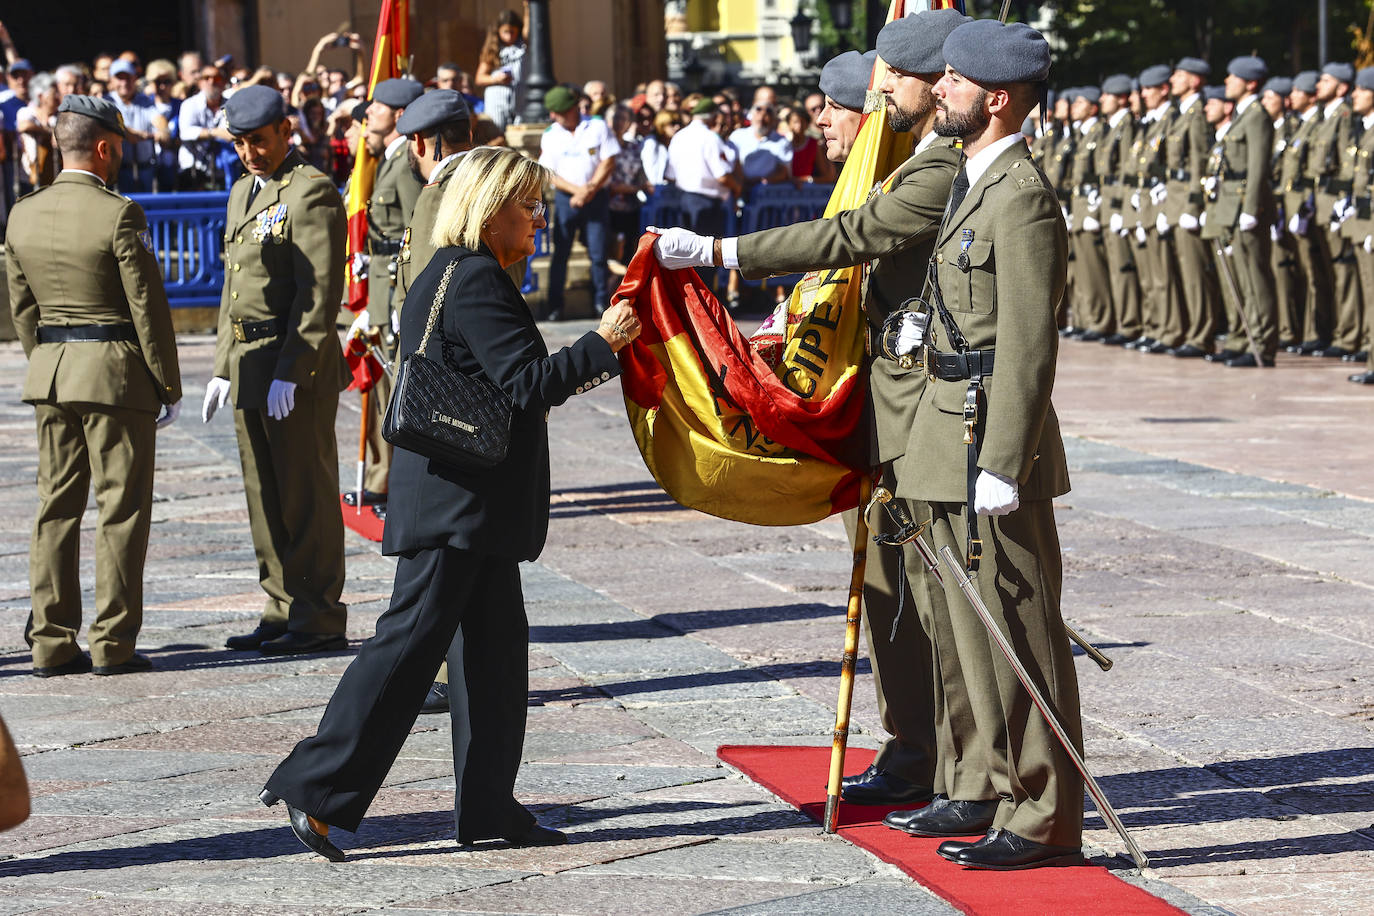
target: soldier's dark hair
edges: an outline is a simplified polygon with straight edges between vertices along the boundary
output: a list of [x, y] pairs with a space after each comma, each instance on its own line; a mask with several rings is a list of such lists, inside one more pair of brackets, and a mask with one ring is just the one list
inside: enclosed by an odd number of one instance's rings
[[469, 144], [472, 140], [472, 126], [470, 120], [465, 119], [460, 121], [449, 122], [440, 126], [437, 133], [444, 147], [452, 149]]
[[64, 156], [89, 157], [94, 154], [96, 145], [102, 139], [116, 140], [116, 135], [93, 118], [74, 112], [61, 112], [58, 116], [54, 131], [57, 144]]

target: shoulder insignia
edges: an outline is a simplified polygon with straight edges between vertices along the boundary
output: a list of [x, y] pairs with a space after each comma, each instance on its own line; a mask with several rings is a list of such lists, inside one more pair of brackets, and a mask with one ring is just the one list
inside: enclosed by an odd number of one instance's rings
[[146, 228], [137, 232], [137, 239], [149, 253], [153, 252], [152, 236], [150, 230]]

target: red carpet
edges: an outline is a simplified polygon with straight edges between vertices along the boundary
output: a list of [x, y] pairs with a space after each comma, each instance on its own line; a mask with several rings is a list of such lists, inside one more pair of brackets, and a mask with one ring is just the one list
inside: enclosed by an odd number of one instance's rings
[[[1128, 916], [1159, 916], [1183, 912], [1146, 892], [1119, 879], [1101, 866], [1043, 868], [1016, 872], [994, 872], [965, 869], [940, 857], [935, 850], [943, 840], [912, 837], [882, 825], [882, 817], [895, 808], [841, 804], [836, 832], [849, 841], [900, 868], [924, 886], [967, 914], [1030, 914]], [[761, 746], [721, 746], [717, 756], [819, 823], [823, 816], [830, 755], [829, 747]], [[859, 773], [872, 762], [874, 751], [852, 747], [846, 754], [846, 773]]]
[[377, 517], [370, 506], [364, 506], [360, 513], [356, 507], [345, 504], [341, 493], [340, 502], [343, 520], [346, 526], [371, 541], [380, 542], [383, 538], [384, 522]]

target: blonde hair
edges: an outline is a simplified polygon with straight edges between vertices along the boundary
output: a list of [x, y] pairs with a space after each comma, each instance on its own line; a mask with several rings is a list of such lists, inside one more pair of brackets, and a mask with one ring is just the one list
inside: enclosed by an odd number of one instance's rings
[[460, 246], [475, 250], [481, 246], [481, 230], [497, 210], [513, 199], [542, 199], [549, 183], [549, 172], [537, 162], [508, 147], [482, 146], [465, 153], [448, 183], [439, 207], [431, 240], [436, 248]]

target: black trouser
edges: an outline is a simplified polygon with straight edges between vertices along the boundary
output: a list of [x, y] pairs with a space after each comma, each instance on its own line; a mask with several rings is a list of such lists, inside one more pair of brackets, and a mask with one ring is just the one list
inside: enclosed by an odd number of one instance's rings
[[522, 753], [528, 695], [528, 631], [517, 561], [448, 547], [421, 550], [399, 559], [391, 605], [340, 680], [314, 736], [301, 741], [267, 781], [268, 790], [327, 824], [355, 831], [406, 740], [446, 651], [450, 670], [451, 726], [455, 777], [455, 828], [459, 842], [524, 835], [535, 819], [514, 798], [513, 789]]
[[[694, 233], [719, 238], [725, 234], [728, 218], [728, 201], [692, 192], [683, 191], [680, 196], [681, 216], [683, 226]], [[713, 267], [698, 269], [698, 274], [708, 287], [716, 288], [717, 269]]]

